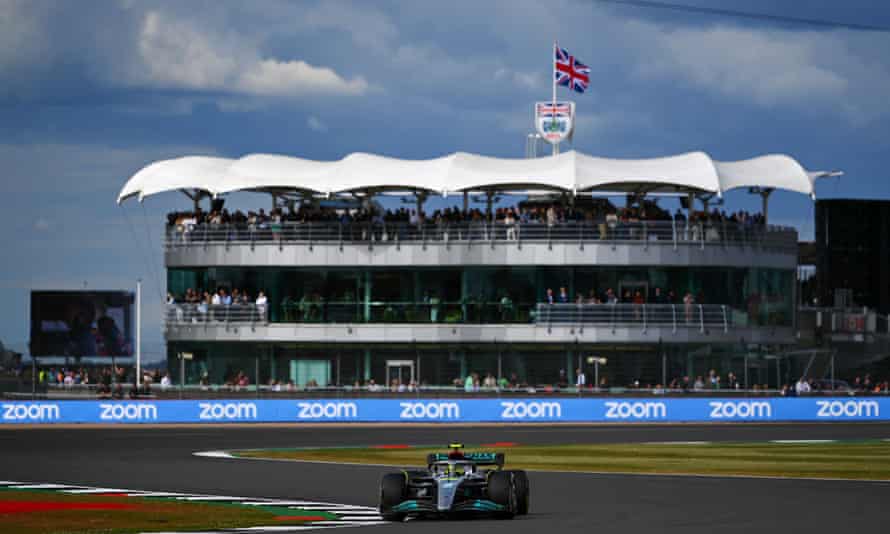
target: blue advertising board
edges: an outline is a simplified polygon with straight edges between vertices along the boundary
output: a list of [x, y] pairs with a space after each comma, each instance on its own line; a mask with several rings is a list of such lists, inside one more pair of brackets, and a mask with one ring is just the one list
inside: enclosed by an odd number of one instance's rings
[[468, 399], [370, 399], [220, 400], [108, 401], [13, 401], [0, 403], [0, 424], [107, 423], [124, 423], [317, 422], [415, 422], [453, 423], [474, 422], [715, 422], [752, 421], [853, 421], [890, 420], [890, 398], [846, 398], [660, 398], [530, 399], [526, 398]]

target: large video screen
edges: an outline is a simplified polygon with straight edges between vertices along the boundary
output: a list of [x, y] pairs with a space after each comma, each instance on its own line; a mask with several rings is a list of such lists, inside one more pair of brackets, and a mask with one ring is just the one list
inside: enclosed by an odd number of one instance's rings
[[32, 356], [65, 356], [76, 357], [115, 356], [129, 356], [133, 354], [133, 338], [134, 322], [133, 318], [134, 296], [132, 292], [116, 291], [31, 291], [31, 317], [30, 350]]

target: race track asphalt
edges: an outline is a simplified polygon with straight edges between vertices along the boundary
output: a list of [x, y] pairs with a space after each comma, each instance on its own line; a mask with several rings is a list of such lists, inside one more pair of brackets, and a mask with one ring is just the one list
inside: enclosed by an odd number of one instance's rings
[[[530, 444], [665, 441], [756, 441], [778, 439], [890, 439], [890, 424], [773, 424], [769, 425], [595, 426], [505, 426], [464, 428], [442, 427], [379, 427], [345, 428], [291, 427], [49, 428], [18, 429], [0, 428], [0, 479], [30, 482], [53, 482], [107, 487], [241, 496], [317, 500], [375, 506], [379, 478], [387, 468], [223, 459], [194, 457], [194, 451], [226, 449], [409, 443], [438, 445], [454, 439], [473, 444], [502, 441]], [[762, 533], [767, 532], [882, 532], [890, 515], [885, 507], [890, 500], [890, 483], [660, 476], [636, 476], [531, 472], [531, 514], [513, 521], [493, 520], [451, 522], [429, 521], [361, 528], [382, 532], [508, 532], [517, 534], [572, 532]]]

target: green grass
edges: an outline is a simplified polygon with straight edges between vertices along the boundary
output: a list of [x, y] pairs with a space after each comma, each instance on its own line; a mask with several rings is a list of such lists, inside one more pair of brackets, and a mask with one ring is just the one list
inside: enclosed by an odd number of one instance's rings
[[[244, 506], [236, 504], [200, 503], [161, 498], [139, 498], [67, 494], [51, 491], [18, 490], [3, 488], [0, 492], [0, 506], [24, 503], [65, 503], [114, 504], [133, 505], [128, 509], [100, 510], [57, 510], [33, 512], [0, 513], [0, 532], [22, 534], [118, 534], [159, 531], [197, 531], [273, 525], [277, 526], [306, 524], [296, 517], [336, 519], [334, 515], [323, 512], [256, 506]], [[281, 516], [288, 516], [287, 520], [275, 519]]]
[[[518, 446], [505, 449], [508, 468], [533, 470], [639, 473], [801, 477], [890, 480], [890, 442], [869, 442], [803, 443], [788, 444], [770, 443], [654, 444], [597, 444], [575, 445]], [[331, 448], [325, 449], [284, 449], [240, 451], [236, 455], [245, 457], [327, 461], [408, 466], [423, 466], [427, 452], [443, 452], [442, 448], [385, 449], [363, 448]]]

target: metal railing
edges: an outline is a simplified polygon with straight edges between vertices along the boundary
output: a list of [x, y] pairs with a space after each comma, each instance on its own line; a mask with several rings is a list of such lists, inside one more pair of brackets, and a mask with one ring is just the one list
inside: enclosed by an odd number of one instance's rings
[[[542, 384], [500, 387], [481, 387], [471, 392], [465, 391], [463, 387], [426, 385], [415, 387], [394, 388], [389, 386], [339, 386], [309, 387], [288, 383], [239, 386], [220, 384], [193, 384], [181, 385], [177, 376], [174, 383], [165, 387], [156, 383], [151, 385], [147, 394], [141, 392], [137, 398], [176, 399], [227, 399], [250, 398], [284, 399], [293, 398], [452, 398], [543, 397], [598, 396], [631, 397], [662, 395], [687, 398], [728, 397], [774, 397], [783, 396], [781, 390], [769, 388], [740, 389], [730, 388], [713, 389], [707, 386], [702, 388], [667, 388], [651, 385], [636, 387], [577, 387], [570, 385]], [[130, 398], [131, 383], [122, 384], [119, 393], [103, 393], [97, 384], [62, 385], [43, 383], [36, 392], [6, 392], [0, 398], [23, 400], [39, 398], [58, 400], [82, 400], [92, 398]], [[888, 391], [875, 392], [847, 389], [832, 391], [827, 389], [812, 391], [800, 397], [824, 397], [828, 396], [885, 397], [890, 395]]]
[[695, 328], [702, 332], [709, 328], [718, 328], [726, 332], [732, 324], [731, 310], [727, 305], [709, 304], [635, 304], [622, 303], [590, 304], [573, 304], [565, 303], [553, 304], [541, 303], [536, 306], [535, 324], [549, 326], [593, 325], [624, 326], [632, 325], [644, 329], [651, 327], [670, 327], [674, 332], [679, 328]]
[[268, 307], [263, 305], [249, 304], [214, 305], [183, 303], [185, 304], [167, 304], [164, 310], [164, 322], [168, 325], [199, 324], [211, 324], [215, 323], [230, 324], [263, 324], [268, 322]]
[[604, 221], [572, 221], [550, 225], [543, 222], [514, 223], [475, 221], [454, 223], [430, 222], [415, 224], [404, 222], [347, 222], [299, 223], [293, 222], [250, 224], [189, 224], [167, 226], [165, 244], [167, 248], [207, 244], [251, 244], [282, 245], [290, 243], [362, 243], [370, 245], [397, 245], [401, 243], [418, 243], [527, 242], [637, 242], [645, 244], [669, 244], [675, 246], [745, 245], [792, 250], [797, 248], [797, 234], [794, 228], [735, 223], [726, 221], [708, 222], [692, 222], [668, 220], [608, 223]]
[[[732, 309], [726, 305], [708, 304], [634, 304], [630, 303], [598, 304], [548, 303], [478, 302], [352, 302], [347, 303], [311, 301], [283, 305], [277, 323], [330, 323], [499, 324], [520, 323], [541, 326], [589, 325], [622, 326], [633, 325], [644, 330], [649, 327], [694, 328], [704, 332], [706, 328], [717, 328], [727, 331], [732, 324]], [[168, 325], [205, 324], [213, 323], [232, 324], [263, 324], [269, 321], [267, 306], [258, 306], [253, 304], [208, 306], [201, 304], [171, 304], [166, 306], [164, 321]]]

